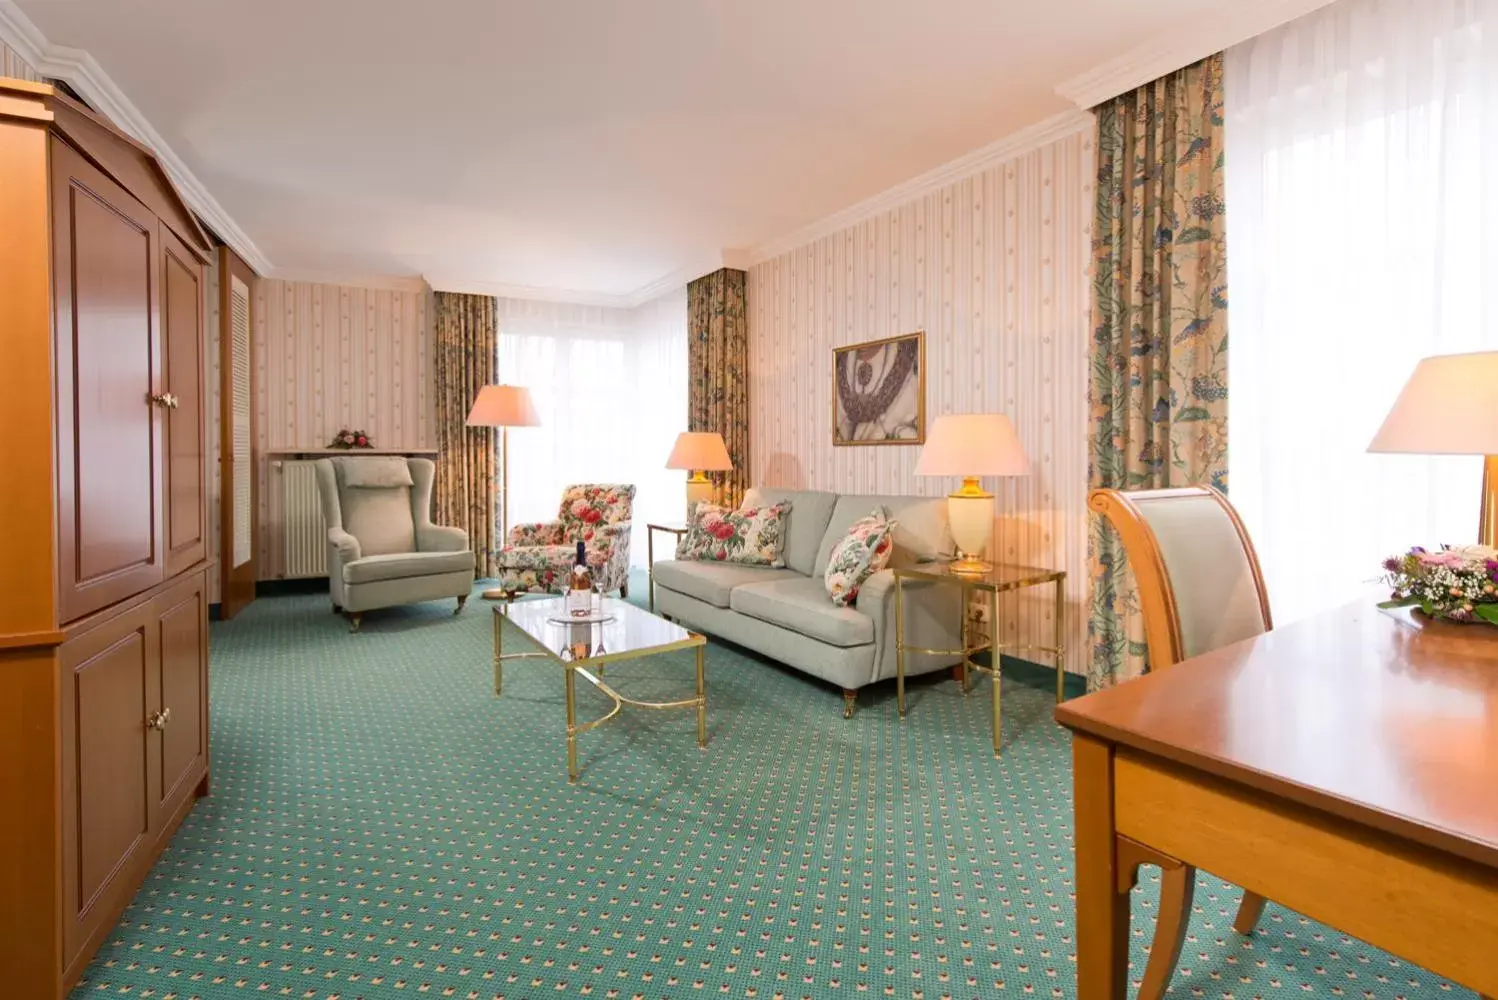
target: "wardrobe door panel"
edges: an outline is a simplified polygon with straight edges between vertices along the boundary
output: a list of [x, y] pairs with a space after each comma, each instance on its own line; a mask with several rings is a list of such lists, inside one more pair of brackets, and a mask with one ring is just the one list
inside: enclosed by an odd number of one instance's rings
[[161, 817], [169, 817], [188, 795], [192, 794], [203, 774], [207, 758], [206, 675], [207, 623], [206, 576], [200, 571], [171, 586], [153, 601], [153, 613], [159, 648], [161, 740], [159, 802]]
[[158, 507], [162, 459], [157, 293], [157, 222], [147, 210], [64, 143], [53, 141], [53, 179], [57, 452], [60, 619], [70, 622], [148, 588], [164, 579], [164, 554]]
[[155, 687], [158, 656], [147, 603], [96, 626], [61, 647], [62, 726], [63, 902], [64, 964], [108, 930], [118, 909], [134, 888], [137, 871], [148, 853], [155, 802], [152, 743], [147, 717], [158, 696]]
[[164, 506], [164, 527], [166, 535], [166, 576], [171, 576], [202, 560], [206, 553], [203, 376], [202, 268], [178, 238], [163, 225], [160, 230], [162, 253], [162, 294], [163, 388], [170, 397], [165, 413], [166, 424]]

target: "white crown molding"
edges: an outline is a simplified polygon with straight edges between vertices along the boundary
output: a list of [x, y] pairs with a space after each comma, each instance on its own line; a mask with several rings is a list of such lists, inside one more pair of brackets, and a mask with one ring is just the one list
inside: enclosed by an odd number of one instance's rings
[[397, 276], [341, 273], [292, 268], [275, 268], [261, 277], [294, 282], [404, 292], [422, 292], [430, 286], [422, 276]]
[[1163, 35], [1058, 85], [1055, 92], [1082, 109], [1089, 109], [1212, 54], [1273, 29], [1330, 4], [1333, 0], [1238, 0], [1232, 4], [1206, 17], [1187, 20], [1175, 31]]
[[927, 194], [1065, 137], [1092, 128], [1093, 115], [1080, 111], [1065, 111], [1027, 127], [781, 237], [736, 252], [743, 266], [747, 267], [814, 242], [873, 217], [898, 208]]
[[425, 282], [435, 291], [454, 292], [517, 299], [626, 309], [633, 307], [632, 296], [567, 289], [519, 285], [469, 278], [428, 275]]
[[178, 187], [185, 201], [207, 226], [232, 247], [258, 274], [268, 274], [273, 268], [271, 262], [237, 224], [87, 51], [52, 44], [12, 0], [0, 0], [0, 42], [4, 42], [43, 77], [63, 80], [73, 87], [89, 104], [155, 153], [171, 180]]

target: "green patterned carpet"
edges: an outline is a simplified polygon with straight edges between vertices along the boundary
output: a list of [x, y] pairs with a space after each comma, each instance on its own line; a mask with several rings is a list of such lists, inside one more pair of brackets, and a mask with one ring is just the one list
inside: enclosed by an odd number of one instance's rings
[[[323, 1000], [424, 995], [484, 1000], [570, 996], [650, 1000], [691, 996], [959, 998], [1075, 994], [1068, 735], [1051, 721], [1052, 696], [1010, 680], [1005, 687], [1006, 754], [996, 761], [989, 749], [986, 687], [964, 700], [950, 680], [916, 682], [909, 719], [898, 723], [891, 690], [866, 691], [856, 717], [844, 722], [837, 691], [731, 648], [709, 647], [709, 748], [697, 750], [692, 712], [632, 714], [580, 739], [581, 783], [566, 784], [561, 675], [540, 660], [508, 666], [504, 699], [491, 696], [490, 606], [476, 600], [455, 620], [449, 602], [367, 615], [363, 633], [351, 636], [321, 596], [269, 598], [212, 631], [213, 790], [189, 817], [73, 995], [164, 998], [276, 996]], [[1239, 892], [1204, 878], [1172, 995], [1241, 998], [1323, 994], [1385, 998], [1470, 995], [1346, 936], [1272, 906], [1252, 941], [1230, 930]], [[627, 694], [662, 697], [691, 691], [688, 653], [615, 666], [609, 676]], [[1135, 894], [1136, 978], [1152, 928], [1154, 882]], [[581, 684], [584, 712], [607, 707], [607, 699]]]

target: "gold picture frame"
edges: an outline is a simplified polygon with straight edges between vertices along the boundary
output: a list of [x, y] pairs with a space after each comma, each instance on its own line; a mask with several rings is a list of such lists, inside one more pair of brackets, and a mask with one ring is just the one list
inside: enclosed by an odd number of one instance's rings
[[[925, 384], [926, 366], [924, 330], [911, 333], [832, 349], [832, 434], [834, 446], [897, 445], [924, 445], [926, 426]], [[914, 419], [908, 418], [910, 403], [905, 396], [913, 386]], [[858, 358], [867, 368], [855, 367]]]

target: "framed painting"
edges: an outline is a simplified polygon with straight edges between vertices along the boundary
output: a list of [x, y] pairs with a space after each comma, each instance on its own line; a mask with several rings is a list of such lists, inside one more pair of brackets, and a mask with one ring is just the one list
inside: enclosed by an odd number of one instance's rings
[[864, 445], [923, 445], [925, 436], [925, 370], [924, 331], [833, 349], [833, 444], [837, 446]]

